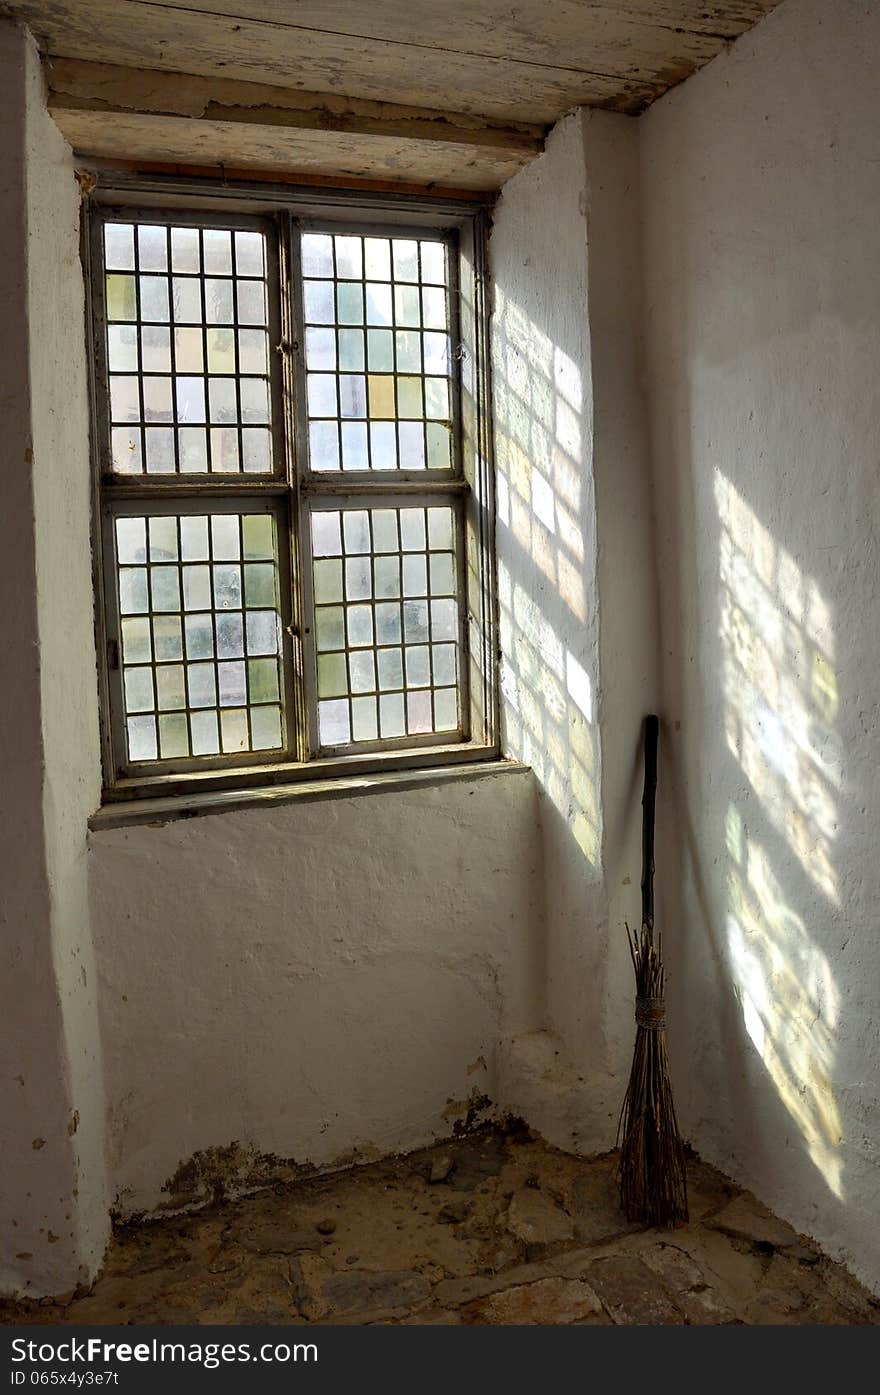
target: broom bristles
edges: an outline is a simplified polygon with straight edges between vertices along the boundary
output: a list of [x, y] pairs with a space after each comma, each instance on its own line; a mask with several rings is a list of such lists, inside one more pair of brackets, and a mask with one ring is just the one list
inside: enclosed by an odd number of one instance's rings
[[665, 973], [658, 944], [654, 942], [653, 927], [644, 923], [637, 937], [626, 927], [635, 974], [637, 1002], [637, 1029], [632, 1068], [619, 1123], [618, 1143], [622, 1136], [619, 1176], [621, 1203], [628, 1220], [656, 1226], [671, 1227], [688, 1219], [687, 1190], [684, 1149], [679, 1135], [672, 1094], [664, 1021]]

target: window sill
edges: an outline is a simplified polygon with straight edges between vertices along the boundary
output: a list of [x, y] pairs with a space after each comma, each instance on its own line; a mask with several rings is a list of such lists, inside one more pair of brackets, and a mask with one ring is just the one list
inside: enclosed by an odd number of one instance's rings
[[89, 829], [95, 831], [145, 824], [161, 825], [178, 820], [251, 808], [266, 809], [301, 801], [314, 802], [322, 800], [350, 798], [372, 793], [437, 786], [457, 781], [511, 774], [528, 774], [530, 767], [515, 761], [500, 758], [490, 750], [484, 758], [478, 760], [472, 752], [467, 762], [440, 766], [352, 773], [249, 788], [234, 788], [136, 799], [106, 804], [89, 818]]

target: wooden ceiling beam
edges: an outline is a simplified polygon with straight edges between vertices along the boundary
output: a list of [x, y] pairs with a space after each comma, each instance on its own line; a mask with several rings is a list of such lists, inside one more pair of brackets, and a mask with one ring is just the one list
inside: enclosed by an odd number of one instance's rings
[[377, 41], [444, 50], [451, 55], [464, 53], [530, 61], [566, 68], [617, 71], [622, 56], [634, 73], [640, 66], [642, 77], [680, 57], [704, 58], [711, 40], [735, 38], [773, 9], [780, 0], [551, 0], [516, 0], [471, 0], [466, 4], [437, 5], [436, 0], [138, 0], [156, 12], [180, 9], [226, 19], [274, 25], [280, 30], [308, 30], [329, 36], [370, 38]]
[[98, 157], [322, 174], [487, 190], [495, 190], [543, 149], [543, 125], [495, 122], [470, 115], [245, 82], [66, 59], [44, 60], [50, 111], [61, 132], [79, 154]]
[[345, 0], [0, 0], [0, 14], [12, 14], [29, 26], [43, 55], [261, 84], [298, 91], [468, 114], [480, 120], [550, 124], [581, 104], [636, 115], [669, 88], [685, 80], [776, 6], [778, 0], [525, 0]]
[[[440, 110], [451, 109], [491, 120], [551, 123], [573, 107], [585, 104], [634, 113], [644, 108], [658, 92], [656, 84], [640, 76], [632, 45], [616, 39], [617, 63], [602, 70], [587, 31], [573, 36], [565, 67], [535, 56], [520, 32], [500, 34], [504, 56], [455, 48], [454, 38], [461, 8], [455, 5], [436, 6], [452, 35], [449, 47], [374, 37], [384, 0], [366, 11], [366, 34], [348, 35], [249, 18], [219, 15], [172, 4], [157, 6], [138, 0], [0, 0], [0, 9], [20, 17], [30, 28], [44, 55], [254, 82]], [[664, 87], [688, 74], [721, 47], [717, 40], [680, 60], [678, 37], [664, 33], [665, 51], [660, 61]], [[488, 21], [483, 28], [488, 46], [495, 47], [499, 40]], [[581, 6], [586, 26], [590, 10]], [[553, 12], [542, 0], [542, 13]]]

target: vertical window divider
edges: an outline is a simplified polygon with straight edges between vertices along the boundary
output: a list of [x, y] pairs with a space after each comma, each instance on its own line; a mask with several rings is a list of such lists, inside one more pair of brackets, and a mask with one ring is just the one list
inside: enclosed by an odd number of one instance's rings
[[133, 237], [133, 247], [135, 303], [135, 337], [137, 349], [137, 383], [139, 407], [139, 431], [141, 443], [141, 464], [143, 473], [147, 472], [147, 439], [144, 381], [143, 350], [143, 329], [144, 323], [141, 312], [140, 247], [136, 228]]
[[[205, 280], [205, 254], [203, 228], [197, 228], [199, 255], [199, 271], [198, 280], [201, 314], [200, 332], [202, 344], [204, 378], [205, 384], [205, 429], [206, 467], [208, 473], [213, 473], [214, 461], [208, 347], [208, 329], [206, 309]], [[173, 283], [172, 285], [172, 303], [173, 301]]]
[[[473, 584], [466, 575], [470, 640], [472, 740], [475, 726], [479, 725], [479, 736], [488, 746], [499, 744], [499, 672], [497, 572], [494, 543], [495, 510], [494, 451], [491, 410], [492, 381], [489, 348], [489, 329], [492, 297], [488, 258], [489, 219], [483, 210], [462, 229], [460, 266], [470, 299], [469, 336], [462, 334], [462, 346], [474, 360], [469, 373], [472, 405], [467, 423], [464, 418], [464, 359], [460, 360], [461, 446], [463, 463], [471, 488], [463, 504], [468, 533], [479, 559], [479, 576]], [[459, 305], [464, 296], [460, 285]]]
[[278, 237], [281, 291], [282, 331], [280, 347], [283, 370], [285, 454], [288, 487], [289, 544], [288, 550], [293, 602], [293, 615], [288, 647], [294, 663], [299, 662], [299, 684], [294, 683], [291, 711], [295, 714], [299, 759], [308, 760], [317, 754], [317, 679], [315, 650], [311, 619], [314, 613], [308, 502], [300, 486], [307, 465], [309, 449], [305, 367], [305, 332], [302, 305], [302, 270], [298, 219], [285, 212], [278, 214]]
[[[233, 340], [233, 365], [236, 407], [236, 436], [239, 464], [239, 469], [244, 470], [244, 426], [242, 412], [241, 369], [239, 344], [241, 327], [239, 302], [240, 286], [235, 232], [231, 237], [231, 289], [233, 312], [232, 336]], [[270, 326], [271, 318], [267, 312], [267, 332]]]
[[[99, 425], [109, 421], [109, 384], [106, 343], [97, 327], [107, 325], [107, 315], [102, 253], [103, 220], [95, 216], [90, 199], [82, 203], [82, 226], [80, 252], [85, 294], [85, 336], [89, 402], [89, 437], [92, 463], [91, 480], [91, 543], [93, 588], [95, 600], [95, 634], [98, 672], [105, 677], [99, 684], [99, 730], [102, 764], [106, 782], [114, 768], [113, 739], [114, 704], [110, 692], [116, 671], [121, 671], [121, 635], [111, 636], [108, 629], [107, 584], [110, 572], [105, 542], [105, 505], [102, 495], [102, 480], [107, 467], [103, 452], [110, 449], [111, 438]], [[111, 643], [115, 643], [115, 664], [111, 659]]]
[[169, 346], [171, 411], [172, 457], [176, 474], [180, 472], [181, 462], [177, 383], [176, 329], [173, 312], [173, 290], [172, 267], [171, 230], [170, 225], [165, 227], [166, 267], [169, 301], [169, 322], [168, 326]]
[[[448, 286], [450, 375], [449, 380], [453, 458], [460, 462], [462, 472], [466, 470], [462, 417], [462, 364], [463, 334], [462, 327], [459, 240], [457, 232], [447, 237]], [[467, 525], [469, 497], [461, 496], [453, 502], [456, 524], [462, 539], [456, 558], [458, 593], [461, 599], [458, 616], [458, 652], [461, 671], [457, 679], [462, 697], [461, 725], [463, 739], [468, 741], [472, 737], [471, 646], [470, 601], [468, 583], [468, 553], [469, 531]]]

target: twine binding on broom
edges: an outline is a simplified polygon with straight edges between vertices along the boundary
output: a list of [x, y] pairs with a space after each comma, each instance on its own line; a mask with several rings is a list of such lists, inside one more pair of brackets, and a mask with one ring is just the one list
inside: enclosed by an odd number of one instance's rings
[[635, 1005], [635, 1018], [637, 1025], [647, 1030], [659, 1030], [665, 1028], [666, 1016], [665, 1002], [663, 998], [651, 997], [647, 998], [637, 997]]

